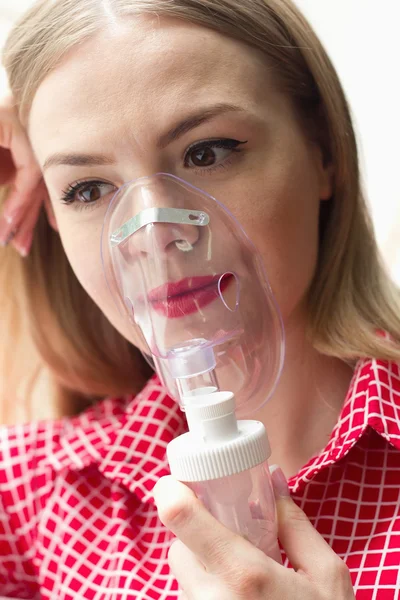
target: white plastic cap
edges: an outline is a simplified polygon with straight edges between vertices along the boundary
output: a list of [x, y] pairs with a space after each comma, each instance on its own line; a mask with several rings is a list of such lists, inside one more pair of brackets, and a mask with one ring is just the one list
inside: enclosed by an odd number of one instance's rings
[[172, 475], [177, 479], [183, 482], [195, 482], [208, 481], [225, 477], [248, 470], [266, 461], [270, 456], [271, 452], [267, 434], [264, 426], [260, 421], [238, 421], [238, 435], [231, 440], [216, 444], [206, 444], [190, 432], [177, 437], [168, 444], [167, 455]]
[[252, 468], [262, 463], [269, 458], [271, 452], [267, 435], [264, 425], [258, 421], [237, 421], [235, 414], [235, 400], [232, 392], [215, 392], [206, 396], [192, 396], [186, 399], [185, 406], [190, 431], [173, 440], [167, 447], [167, 453], [172, 475], [180, 481], [195, 482], [211, 480], [232, 475]]
[[184, 399], [185, 410], [190, 430], [195, 432], [203, 438], [204, 442], [211, 443], [216, 443], [233, 438], [238, 435], [237, 421], [235, 414], [235, 399], [232, 392], [219, 392], [215, 392], [207, 395], [197, 395], [188, 397]]

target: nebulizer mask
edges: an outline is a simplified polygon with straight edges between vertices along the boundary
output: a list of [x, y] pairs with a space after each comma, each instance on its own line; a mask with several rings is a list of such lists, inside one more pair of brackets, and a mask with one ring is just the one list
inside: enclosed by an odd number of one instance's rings
[[103, 225], [101, 253], [104, 271], [110, 291], [126, 319], [126, 326], [139, 328], [148, 348], [147, 354], [167, 391], [178, 402], [186, 415], [189, 431], [173, 440], [168, 446], [167, 454], [172, 475], [192, 488], [211, 513], [226, 526], [245, 537], [273, 558], [280, 560], [275, 515], [275, 506], [268, 466], [270, 451], [267, 434], [263, 424], [256, 420], [241, 420], [260, 409], [270, 397], [277, 383], [283, 363], [284, 346], [282, 322], [258, 253], [238, 222], [221, 202], [181, 179], [170, 174], [158, 173], [129, 183], [119, 189], [110, 204]]

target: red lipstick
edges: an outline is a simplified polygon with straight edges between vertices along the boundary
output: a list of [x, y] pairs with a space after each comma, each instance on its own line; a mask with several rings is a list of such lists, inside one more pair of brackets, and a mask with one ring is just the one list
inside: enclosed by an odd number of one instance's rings
[[[180, 318], [199, 311], [201, 309], [220, 297], [218, 286], [222, 294], [234, 277], [231, 273], [212, 276], [189, 277], [176, 282], [169, 282], [151, 291], [148, 295], [148, 300], [157, 312], [168, 318]], [[220, 286], [217, 284], [221, 280]]]

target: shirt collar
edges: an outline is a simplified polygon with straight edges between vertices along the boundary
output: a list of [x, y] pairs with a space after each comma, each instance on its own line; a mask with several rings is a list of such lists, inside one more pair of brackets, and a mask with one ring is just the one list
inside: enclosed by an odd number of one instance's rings
[[[63, 469], [80, 470], [95, 464], [105, 477], [120, 482], [143, 501], [151, 500], [153, 487], [158, 478], [169, 473], [166, 451], [167, 446], [170, 441], [187, 430], [186, 420], [177, 403], [170, 398], [155, 375], [138, 396], [119, 399], [107, 399], [75, 418], [64, 421], [65, 426], [57, 447], [49, 460], [52, 468], [59, 472]], [[391, 444], [400, 449], [400, 378], [399, 365], [387, 361], [365, 360], [359, 362], [355, 369], [351, 384], [336, 425], [325, 448], [308, 462], [289, 482], [292, 491], [297, 492], [321, 470], [344, 457], [370, 427]]]
[[355, 439], [359, 439], [369, 426], [396, 448], [400, 449], [400, 374], [399, 365], [395, 363], [381, 360], [365, 360], [359, 362], [355, 370], [348, 394], [344, 404], [338, 421], [332, 433], [331, 437], [336, 447], [344, 447]]
[[345, 457], [370, 427], [392, 445], [400, 450], [400, 378], [399, 365], [393, 362], [371, 359], [359, 361], [356, 366], [350, 386], [337, 422], [326, 446], [319, 454], [311, 458], [309, 462], [293, 477], [289, 481], [289, 485], [293, 492], [300, 492], [304, 487], [318, 472]]
[[108, 478], [120, 482], [143, 501], [148, 500], [155, 483], [160, 477], [169, 473], [166, 449], [169, 442], [187, 430], [186, 420], [177, 403], [166, 393], [157, 376], [153, 376], [146, 386], [137, 396], [118, 399], [113, 398], [107, 399], [75, 418], [63, 421], [65, 426], [59, 438], [59, 446], [49, 459], [50, 466], [57, 472], [64, 470], [81, 470], [95, 464], [100, 471]]

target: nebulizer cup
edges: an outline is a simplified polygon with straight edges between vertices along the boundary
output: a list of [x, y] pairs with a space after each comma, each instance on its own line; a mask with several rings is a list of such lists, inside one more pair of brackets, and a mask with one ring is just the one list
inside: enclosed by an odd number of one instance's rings
[[277, 383], [283, 363], [284, 345], [282, 321], [258, 252], [236, 219], [223, 204], [205, 192], [171, 174], [159, 173], [127, 183], [115, 195], [109, 206], [103, 226], [101, 254], [105, 276], [110, 290], [129, 327], [139, 328], [148, 349], [146, 353], [170, 395], [174, 397], [186, 414], [190, 431], [169, 443], [167, 453], [172, 475], [190, 486], [214, 516], [229, 528], [243, 536], [276, 560], [280, 560], [273, 494], [268, 466], [270, 449], [264, 424], [256, 420], [242, 420], [261, 408], [270, 397]]

